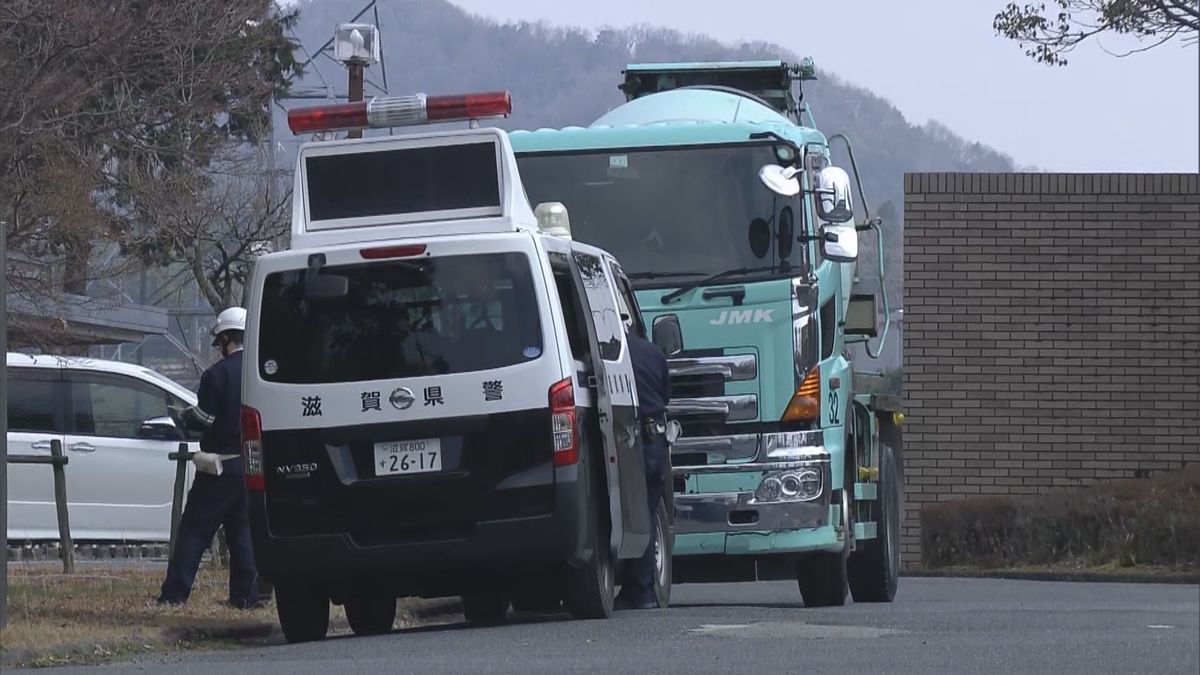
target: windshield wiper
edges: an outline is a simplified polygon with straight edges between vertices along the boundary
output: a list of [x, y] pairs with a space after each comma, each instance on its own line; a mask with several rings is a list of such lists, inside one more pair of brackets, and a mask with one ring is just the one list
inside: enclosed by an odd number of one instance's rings
[[644, 272], [636, 272], [627, 274], [628, 278], [633, 279], [675, 278], [678, 277], [695, 276], [703, 273], [700, 272], [660, 272], [646, 271]]
[[777, 268], [773, 266], [764, 266], [766, 267], [746, 268], [735, 268], [716, 273], [696, 281], [687, 284], [661, 298], [662, 304], [668, 304], [696, 288], [728, 277], [752, 273], [773, 271]]

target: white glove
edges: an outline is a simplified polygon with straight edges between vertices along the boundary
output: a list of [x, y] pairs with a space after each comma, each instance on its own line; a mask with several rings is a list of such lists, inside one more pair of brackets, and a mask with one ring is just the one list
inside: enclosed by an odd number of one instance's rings
[[222, 464], [219, 455], [214, 453], [202, 452], [198, 452], [192, 456], [192, 461], [197, 470], [206, 473], [219, 476], [222, 471]]

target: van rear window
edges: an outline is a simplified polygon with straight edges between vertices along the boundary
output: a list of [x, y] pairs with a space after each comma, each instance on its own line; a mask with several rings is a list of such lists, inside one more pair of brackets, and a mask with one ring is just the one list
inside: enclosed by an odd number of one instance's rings
[[322, 268], [319, 275], [344, 277], [346, 293], [337, 297], [312, 297], [319, 294], [306, 293], [305, 270], [277, 272], [265, 277], [259, 325], [259, 373], [266, 381], [301, 384], [334, 383], [458, 373], [500, 368], [536, 359], [542, 352], [541, 326], [529, 259], [524, 253], [496, 253], [399, 260]]
[[316, 221], [476, 209], [487, 209], [490, 215], [500, 213], [500, 198], [496, 143], [485, 142], [343, 154], [310, 156], [305, 158], [305, 177], [310, 221]]

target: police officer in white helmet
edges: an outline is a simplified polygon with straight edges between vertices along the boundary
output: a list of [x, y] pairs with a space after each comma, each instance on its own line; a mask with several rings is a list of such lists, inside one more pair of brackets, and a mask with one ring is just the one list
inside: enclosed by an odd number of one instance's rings
[[202, 431], [201, 451], [192, 458], [197, 471], [181, 519], [174, 549], [158, 599], [158, 604], [182, 604], [187, 601], [204, 551], [209, 547], [219, 527], [224, 526], [230, 554], [229, 603], [236, 607], [247, 608], [258, 605], [258, 582], [249, 529], [240, 442], [242, 347], [247, 310], [238, 306], [221, 311], [211, 333], [222, 358], [202, 374], [197, 396], [198, 404], [183, 411], [181, 417], [188, 428]]

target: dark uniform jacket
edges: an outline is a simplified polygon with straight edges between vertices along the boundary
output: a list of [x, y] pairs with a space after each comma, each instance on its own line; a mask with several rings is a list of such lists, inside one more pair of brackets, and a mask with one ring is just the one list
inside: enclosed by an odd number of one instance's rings
[[638, 398], [638, 417], [644, 419], [665, 414], [670, 398], [670, 384], [668, 363], [660, 350], [650, 342], [640, 336], [630, 333], [628, 339]]
[[186, 417], [189, 425], [203, 430], [200, 446], [202, 451], [225, 455], [240, 454], [240, 419], [241, 397], [242, 351], [239, 350], [208, 368], [202, 375], [197, 395], [197, 406], [188, 409]]

